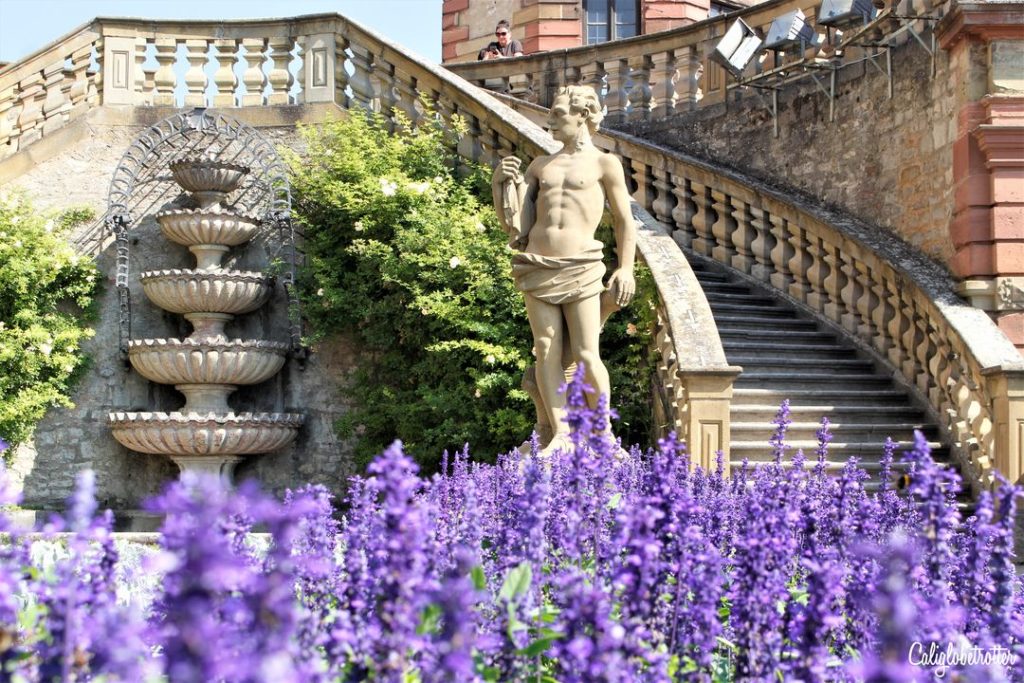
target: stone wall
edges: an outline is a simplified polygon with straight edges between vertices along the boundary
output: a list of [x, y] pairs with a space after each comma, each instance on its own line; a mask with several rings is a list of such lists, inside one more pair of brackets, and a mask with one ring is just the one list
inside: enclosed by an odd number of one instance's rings
[[[92, 363], [72, 398], [77, 407], [52, 409], [38, 427], [34, 442], [18, 448], [13, 469], [23, 484], [24, 506], [37, 509], [61, 509], [78, 471], [89, 467], [97, 472], [97, 494], [102, 505], [130, 511], [177, 476], [177, 468], [167, 457], [132, 453], [113, 440], [105, 418], [111, 410], [175, 410], [183, 404], [183, 397], [171, 387], [152, 384], [128, 367], [118, 354], [118, 303], [113, 239], [106, 240], [96, 260], [105, 279], [95, 337], [85, 345]], [[331, 424], [346, 411], [338, 392], [354, 365], [356, 350], [345, 339], [335, 339], [316, 348], [303, 369], [296, 360], [289, 360], [280, 374], [262, 385], [242, 388], [229, 399], [235, 410], [303, 412], [307, 419], [296, 443], [281, 452], [248, 458], [236, 468], [236, 480], [252, 477], [276, 492], [308, 482], [320, 482], [338, 491], [353, 472], [350, 443], [336, 441]], [[91, 206], [100, 217], [105, 211], [109, 181], [123, 153], [145, 126], [130, 120], [120, 121], [108, 110], [98, 110], [79, 122], [63, 149], [3, 185], [28, 192], [38, 208], [55, 210], [75, 206]], [[132, 228], [130, 278], [133, 312], [132, 338], [185, 337], [191, 329], [180, 316], [160, 311], [145, 298], [136, 276], [142, 270], [194, 267], [194, 260], [187, 250], [164, 239], [151, 215]], [[280, 284], [272, 301], [258, 312], [241, 316], [228, 327], [228, 336], [288, 341], [286, 297]], [[242, 269], [264, 269], [273, 245], [273, 237], [263, 236], [245, 247], [233, 249], [224, 265]], [[261, 133], [275, 145], [294, 148], [301, 143], [293, 123], [261, 128]], [[153, 198], [153, 213], [175, 197], [173, 193]], [[150, 111], [148, 119], [160, 118]]]
[[[953, 209], [952, 144], [957, 135], [956, 106], [957, 91], [964, 87], [958, 71], [951, 68], [946, 53], [938, 51], [934, 77], [931, 57], [912, 39], [893, 50], [893, 97], [889, 99], [887, 78], [866, 61], [838, 71], [834, 121], [829, 122], [829, 99], [810, 80], [784, 87], [779, 93], [778, 114], [779, 137], [774, 137], [769, 94], [746, 91], [738, 102], [732, 93], [728, 102], [646, 123], [622, 124], [618, 128], [660, 144], [720, 163], [894, 231], [906, 241], [948, 266], [953, 253], [948, 231]], [[827, 71], [820, 80], [828, 86]], [[884, 56], [877, 63], [885, 69]]]

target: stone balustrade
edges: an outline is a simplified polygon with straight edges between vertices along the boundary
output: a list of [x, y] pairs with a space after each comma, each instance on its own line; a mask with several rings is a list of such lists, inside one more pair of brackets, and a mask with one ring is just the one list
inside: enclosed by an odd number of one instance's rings
[[[0, 137], [0, 159], [16, 153], [44, 133], [45, 115], [22, 116], [46, 98], [39, 79], [69, 54], [88, 54], [93, 67], [73, 75], [93, 86], [77, 111], [68, 99], [71, 88], [50, 91], [69, 106], [45, 108], [60, 125], [70, 122], [70, 111], [83, 112], [92, 107], [190, 107], [238, 108], [298, 104], [324, 104], [373, 110], [393, 120], [398, 113], [415, 124], [434, 114], [466, 130], [457, 143], [458, 154], [468, 160], [493, 165], [499, 157], [514, 153], [525, 160], [554, 151], [559, 146], [539, 127], [450, 72], [413, 57], [380, 36], [340, 16], [332, 14], [277, 20], [216, 22], [97, 19], [33, 55], [0, 71], [0, 117], [11, 125], [7, 137]], [[665, 431], [673, 429], [689, 442], [694, 460], [710, 467], [718, 450], [728, 451], [731, 386], [740, 369], [728, 365], [707, 303], [693, 273], [665, 226], [649, 214], [642, 203], [633, 202], [633, 212], [640, 225], [637, 250], [652, 271], [659, 295], [656, 347], [661, 361], [658, 372], [662, 401], [656, 410]]]
[[[859, 341], [863, 349], [873, 354], [933, 410], [954, 446], [970, 485], [989, 486], [996, 470], [1014, 482], [1024, 475], [1024, 369], [1019, 353], [985, 312], [969, 305], [955, 293], [955, 286], [946, 272], [895, 239], [849, 219], [798, 204], [755, 180], [722, 171], [694, 158], [660, 148], [623, 133], [603, 130], [594, 140], [599, 147], [618, 155], [632, 172], [633, 197], [662, 223], [671, 226], [673, 239], [686, 250], [730, 266], [753, 280], [770, 286], [790, 300]], [[502, 100], [539, 123], [546, 115], [546, 109], [507, 97]]]
[[[641, 122], [724, 102], [729, 92], [738, 87], [737, 81], [709, 57], [730, 26], [739, 18], [762, 37], [766, 36], [773, 20], [796, 9], [802, 11], [808, 23], [823, 35], [826, 28], [814, 25], [822, 0], [770, 0], [735, 12], [718, 16], [679, 28], [601, 44], [547, 51], [517, 58], [446, 64], [447, 68], [478, 86], [549, 107], [554, 91], [567, 84], [591, 84], [602, 98], [609, 124]], [[826, 68], [830, 59], [815, 46], [804, 51], [794, 50], [753, 60], [744, 73], [744, 77], [770, 71], [777, 73], [804, 59]], [[886, 16], [929, 12], [933, 14], [943, 0], [899, 0], [899, 10], [885, 10]], [[869, 54], [862, 45], [843, 44], [843, 62], [857, 61]], [[890, 31], [894, 24], [887, 19], [878, 23]], [[831, 34], [833, 41], [843, 43], [841, 32]], [[915, 26], [922, 29], [926, 23], [917, 20]], [[904, 34], [896, 42], [908, 39]]]

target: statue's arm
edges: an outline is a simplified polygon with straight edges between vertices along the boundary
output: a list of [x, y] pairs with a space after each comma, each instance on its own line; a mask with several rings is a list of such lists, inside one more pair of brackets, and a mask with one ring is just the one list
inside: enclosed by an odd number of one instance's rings
[[616, 157], [610, 154], [604, 154], [601, 158], [602, 182], [612, 217], [619, 266], [609, 279], [608, 286], [613, 292], [619, 306], [626, 306], [635, 294], [635, 282], [633, 274], [635, 261], [636, 241], [636, 224], [630, 209], [630, 200], [621, 163]]
[[521, 170], [521, 159], [510, 156], [502, 159], [492, 175], [492, 201], [501, 226], [509, 237], [511, 248], [522, 248], [525, 244], [526, 234], [532, 224], [532, 203], [529, 199], [529, 184]]

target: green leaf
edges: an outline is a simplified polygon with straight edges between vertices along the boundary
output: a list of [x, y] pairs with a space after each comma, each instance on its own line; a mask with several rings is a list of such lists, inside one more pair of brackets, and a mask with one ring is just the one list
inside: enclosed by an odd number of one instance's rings
[[532, 571], [531, 564], [527, 561], [523, 561], [517, 566], [507, 571], [503, 584], [499, 592], [499, 598], [507, 602], [514, 602], [519, 597], [524, 595], [529, 591], [532, 580]]
[[476, 565], [471, 569], [470, 576], [475, 589], [479, 591], [484, 591], [487, 587], [486, 575], [481, 565]]
[[546, 651], [554, 641], [564, 636], [561, 633], [552, 635], [545, 635], [534, 640], [525, 647], [517, 651], [517, 654], [527, 657], [534, 657], [539, 655]]
[[620, 505], [622, 497], [622, 493], [618, 492], [611, 496], [605, 506], [609, 510], [613, 510], [617, 509]]

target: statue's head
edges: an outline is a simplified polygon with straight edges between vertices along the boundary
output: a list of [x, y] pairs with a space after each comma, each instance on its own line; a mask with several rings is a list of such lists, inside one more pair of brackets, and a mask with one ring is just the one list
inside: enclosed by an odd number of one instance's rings
[[570, 85], [561, 88], [557, 91], [549, 116], [549, 127], [553, 136], [557, 139], [570, 136], [568, 127], [579, 125], [586, 125], [590, 133], [594, 134], [598, 129], [603, 116], [602, 106], [596, 93], [592, 87], [583, 85]]

